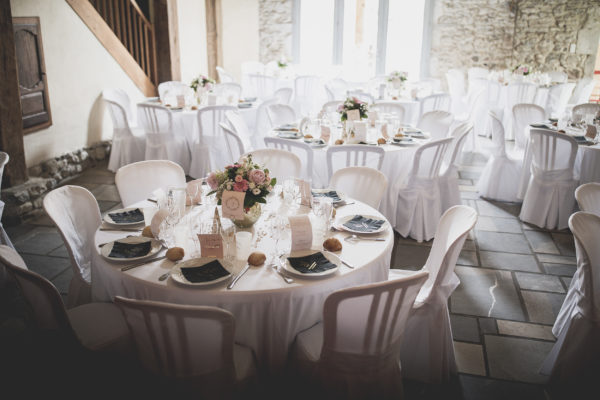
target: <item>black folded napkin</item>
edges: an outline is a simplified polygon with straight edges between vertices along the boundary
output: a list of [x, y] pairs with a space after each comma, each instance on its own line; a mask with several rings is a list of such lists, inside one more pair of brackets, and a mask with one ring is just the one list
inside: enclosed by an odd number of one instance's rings
[[206, 282], [213, 281], [225, 276], [229, 275], [229, 273], [221, 264], [218, 260], [215, 260], [201, 266], [193, 267], [187, 267], [181, 268], [182, 273], [186, 280], [193, 283]]
[[[307, 274], [324, 272], [331, 269], [336, 268], [336, 265], [328, 260], [321, 252], [318, 252], [307, 256], [299, 257], [289, 257], [287, 258], [291, 266], [296, 270], [301, 273]], [[307, 269], [314, 261], [317, 265], [311, 269]]]
[[116, 258], [124, 258], [122, 259], [141, 257], [146, 255], [150, 252], [151, 248], [151, 241], [149, 241], [138, 243], [126, 243], [115, 241], [113, 244], [109, 257]]
[[333, 202], [339, 202], [342, 200], [341, 199], [336, 191], [332, 190], [333, 191], [323, 192], [312, 192], [312, 196], [315, 197], [327, 197], [331, 198]]
[[357, 215], [342, 225], [354, 231], [367, 232], [372, 232], [376, 231], [381, 228], [385, 221], [383, 220], [378, 220], [370, 218], [366, 218], [360, 215]]
[[136, 209], [123, 212], [113, 213], [108, 214], [115, 223], [135, 223], [144, 221], [144, 216], [140, 209], [136, 207]]
[[550, 129], [550, 127], [548, 125], [539, 123], [534, 123], [529, 125], [532, 126], [530, 127], [537, 128]]

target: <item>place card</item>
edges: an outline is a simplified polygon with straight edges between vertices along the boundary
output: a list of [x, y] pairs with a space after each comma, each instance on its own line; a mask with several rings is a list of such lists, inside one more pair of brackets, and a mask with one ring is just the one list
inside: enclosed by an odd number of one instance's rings
[[367, 123], [362, 121], [357, 121], [353, 123], [354, 129], [354, 136], [352, 141], [353, 143], [366, 142], [367, 140]]
[[228, 218], [239, 220], [244, 219], [244, 204], [245, 192], [227, 191], [223, 191], [221, 202], [223, 217]]
[[214, 233], [210, 234], [197, 234], [200, 244], [202, 257], [210, 257], [223, 258], [223, 241], [222, 236], [218, 233]]
[[311, 190], [311, 186], [309, 182], [301, 179], [295, 179], [297, 184], [299, 188], [300, 196], [300, 204], [306, 206], [310, 206], [311, 204], [312, 193]]
[[387, 129], [387, 124], [383, 124], [381, 128], [381, 134], [384, 138], [389, 139], [389, 135]]
[[374, 110], [373, 110], [369, 112], [368, 117], [371, 126], [374, 127], [377, 120], [379, 119], [378, 112]]
[[291, 233], [291, 251], [302, 250], [310, 249], [312, 244], [312, 226], [309, 217], [305, 214], [306, 215], [292, 216], [288, 217], [290, 223]]
[[183, 95], [177, 95], [176, 98], [176, 103], [178, 108], [186, 107], [185, 106], [185, 96]]
[[331, 136], [331, 132], [330, 127], [326, 126], [321, 126], [321, 137], [320, 137], [324, 142], [328, 143]]
[[360, 120], [360, 111], [355, 109], [356, 110], [349, 110], [346, 112], [347, 116], [347, 120], [352, 121], [356, 121]]

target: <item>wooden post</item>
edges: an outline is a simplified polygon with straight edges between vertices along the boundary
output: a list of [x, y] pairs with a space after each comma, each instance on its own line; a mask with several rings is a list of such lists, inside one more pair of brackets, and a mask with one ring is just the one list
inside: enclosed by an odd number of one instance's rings
[[206, 0], [207, 43], [208, 67], [208, 75], [216, 80], [217, 78], [216, 66], [222, 65], [221, 36], [221, 5], [220, 0]]
[[10, 0], [0, 0], [0, 76], [3, 80], [0, 84], [0, 150], [9, 154], [10, 160], [4, 170], [3, 179], [9, 187], [25, 182], [28, 178], [24, 152], [21, 103], [18, 84], [16, 56]]
[[158, 83], [162, 82], [181, 79], [180, 59], [177, 16], [177, 4], [176, 0], [159, 0], [154, 3], [154, 32], [156, 51], [156, 60], [158, 76]]

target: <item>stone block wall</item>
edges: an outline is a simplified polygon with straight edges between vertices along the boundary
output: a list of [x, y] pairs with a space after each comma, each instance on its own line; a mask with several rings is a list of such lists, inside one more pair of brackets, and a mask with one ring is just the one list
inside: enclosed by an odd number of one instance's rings
[[260, 61], [266, 63], [284, 58], [291, 61], [292, 23], [292, 0], [259, 0], [259, 38], [260, 42], [259, 53]]

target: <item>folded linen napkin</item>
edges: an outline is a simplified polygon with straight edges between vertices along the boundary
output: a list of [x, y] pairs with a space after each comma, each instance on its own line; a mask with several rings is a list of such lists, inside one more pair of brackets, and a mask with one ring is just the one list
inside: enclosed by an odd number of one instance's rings
[[331, 198], [333, 202], [340, 202], [341, 200], [336, 190], [330, 190], [332, 191], [324, 192], [312, 192], [312, 196], [315, 197], [327, 197]]
[[122, 212], [114, 213], [109, 213], [110, 218], [116, 223], [135, 223], [144, 221], [144, 216], [142, 212], [139, 208], [135, 208], [137, 209]]
[[187, 267], [181, 268], [181, 271], [186, 280], [193, 283], [206, 282], [213, 281], [225, 276], [229, 275], [229, 273], [221, 264], [217, 259], [206, 264], [200, 266], [194, 267]]
[[[287, 258], [291, 266], [296, 270], [301, 273], [307, 274], [324, 272], [331, 269], [338, 267], [326, 258], [321, 252], [318, 252], [313, 254], [301, 257], [289, 257]], [[313, 269], [309, 269], [313, 262], [317, 264]]]
[[124, 259], [140, 257], [147, 255], [151, 249], [151, 241], [147, 240], [149, 241], [138, 243], [125, 243], [117, 241], [114, 242], [110, 253], [108, 257], [115, 258], [122, 258]]
[[355, 231], [366, 232], [373, 232], [379, 230], [385, 222], [384, 220], [380, 220], [369, 218], [364, 217], [360, 215], [356, 215], [350, 220], [344, 223], [343, 226]]

